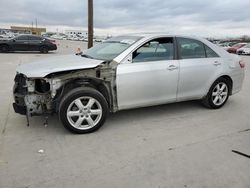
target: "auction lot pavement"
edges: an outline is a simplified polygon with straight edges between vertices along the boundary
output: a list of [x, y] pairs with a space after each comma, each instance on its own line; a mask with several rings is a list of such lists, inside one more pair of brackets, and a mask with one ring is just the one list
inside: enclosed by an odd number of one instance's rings
[[[60, 123], [57, 116], [50, 117], [48, 127], [43, 127], [44, 117], [32, 117], [30, 123], [30, 127], [26, 127], [26, 117], [14, 113], [12, 106], [12, 87], [17, 65], [35, 60], [58, 55], [74, 53], [75, 49], [81, 45], [86, 47], [86, 43], [77, 42], [61, 41], [58, 51], [47, 54], [31, 53], [18, 53], [0, 54], [0, 188], [52, 188], [98, 187], [117, 188], [121, 187], [166, 188], [172, 187], [211, 188], [250, 188], [250, 158], [231, 152], [235, 150], [250, 155], [250, 73], [249, 69], [250, 63], [250, 56], [242, 56], [247, 66], [245, 82], [243, 90], [230, 98], [228, 102], [221, 110], [209, 110], [203, 107], [197, 102], [187, 102], [119, 112], [110, 116], [105, 124], [98, 132], [86, 135], [75, 135], [68, 132]], [[41, 149], [44, 153], [38, 153]]]

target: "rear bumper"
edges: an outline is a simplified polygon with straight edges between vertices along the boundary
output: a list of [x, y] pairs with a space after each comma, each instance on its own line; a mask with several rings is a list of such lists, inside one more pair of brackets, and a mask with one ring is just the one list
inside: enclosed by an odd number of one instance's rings
[[242, 70], [237, 71], [234, 75], [232, 75], [233, 84], [232, 93], [233, 94], [235, 94], [241, 91], [243, 86], [243, 82], [245, 77], [245, 73], [244, 69]]

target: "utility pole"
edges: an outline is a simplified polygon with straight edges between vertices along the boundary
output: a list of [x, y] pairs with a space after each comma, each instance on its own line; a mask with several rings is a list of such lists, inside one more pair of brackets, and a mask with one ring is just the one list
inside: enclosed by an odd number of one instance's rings
[[36, 35], [38, 35], [37, 26], [37, 18], [35, 18], [36, 29], [35, 30]]
[[91, 48], [93, 45], [93, 33], [94, 35], [93, 30], [93, 0], [88, 0], [88, 48]]
[[36, 30], [37, 28], [37, 18], [35, 18]]

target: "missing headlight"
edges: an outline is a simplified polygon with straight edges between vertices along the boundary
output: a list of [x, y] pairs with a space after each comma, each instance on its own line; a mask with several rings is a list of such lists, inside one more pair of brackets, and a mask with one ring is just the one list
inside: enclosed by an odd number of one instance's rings
[[35, 91], [37, 91], [39, 93], [46, 93], [50, 91], [50, 84], [44, 80], [42, 79], [36, 79], [35, 82]]

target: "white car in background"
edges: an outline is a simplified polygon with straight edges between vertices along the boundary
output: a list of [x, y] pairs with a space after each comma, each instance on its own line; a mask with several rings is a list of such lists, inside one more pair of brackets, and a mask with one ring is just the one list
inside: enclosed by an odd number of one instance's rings
[[66, 36], [58, 34], [59, 35], [55, 34], [57, 35], [52, 35], [50, 38], [58, 40], [63, 40], [67, 37]]
[[200, 100], [206, 106], [212, 109], [217, 109], [222, 107], [227, 101], [230, 95], [234, 94], [240, 91], [242, 87], [244, 76], [244, 64], [237, 55], [231, 55], [221, 48], [202, 38], [192, 37], [177, 35], [155, 34], [138, 34], [117, 37], [109, 39], [87, 50], [80, 56], [72, 55], [60, 56], [36, 62], [24, 64], [18, 67], [15, 82], [13, 93], [15, 102], [13, 104], [15, 112], [26, 115], [28, 120], [29, 116], [38, 115], [44, 115], [57, 113], [64, 126], [69, 130], [75, 133], [88, 133], [93, 132], [100, 128], [104, 123], [109, 112], [113, 113], [122, 110], [171, 103], [190, 100]]
[[239, 55], [250, 55], [250, 43], [247, 44], [247, 45], [239, 49], [238, 49], [236, 53]]

